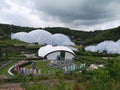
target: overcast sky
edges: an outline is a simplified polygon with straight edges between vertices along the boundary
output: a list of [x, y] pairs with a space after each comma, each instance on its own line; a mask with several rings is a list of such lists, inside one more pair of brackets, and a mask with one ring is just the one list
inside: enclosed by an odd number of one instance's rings
[[52, 26], [59, 27], [67, 27], [73, 29], [83, 30], [87, 31], [94, 30], [100, 30], [116, 27], [120, 25], [120, 0], [0, 0], [0, 23], [4, 23], [18, 25], [22, 26], [39, 27], [54, 27]]

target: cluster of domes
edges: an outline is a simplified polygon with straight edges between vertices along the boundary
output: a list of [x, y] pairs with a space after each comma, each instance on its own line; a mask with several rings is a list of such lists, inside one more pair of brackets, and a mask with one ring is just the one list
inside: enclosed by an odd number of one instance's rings
[[100, 43], [97, 45], [92, 45], [85, 48], [86, 51], [97, 52], [101, 53], [105, 51], [109, 54], [120, 54], [120, 40], [116, 41], [118, 42], [110, 41], [104, 41]]
[[15, 39], [29, 43], [37, 43], [41, 45], [46, 45], [44, 44], [51, 45], [74, 45], [74, 44], [66, 35], [58, 33], [59, 34], [53, 34], [53, 35], [49, 32], [44, 30], [38, 29], [39, 30], [34, 30], [28, 33], [26, 32], [19, 32], [11, 35], [11, 39]]

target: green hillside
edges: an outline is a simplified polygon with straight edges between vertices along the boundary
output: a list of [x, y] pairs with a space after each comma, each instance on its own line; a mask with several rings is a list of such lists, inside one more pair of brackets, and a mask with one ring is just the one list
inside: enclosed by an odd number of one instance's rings
[[116, 40], [120, 39], [120, 27], [118, 27], [116, 28], [110, 29], [102, 31], [97, 31], [93, 32], [91, 36], [85, 39], [85, 44], [90, 44], [97, 43], [101, 42], [105, 40], [111, 40], [118, 41]]
[[[116, 40], [120, 39], [120, 27], [115, 28], [101, 31], [100, 30], [98, 31], [90, 32], [92, 31], [88, 32], [83, 31], [68, 29], [70, 28], [56, 27], [45, 27], [47, 28], [42, 28], [40, 29], [44, 29], [54, 34], [55, 33], [62, 33], [67, 35], [77, 44], [82, 44], [86, 45], [98, 43], [105, 40], [112, 40], [116, 41]], [[35, 29], [37, 29], [39, 28], [25, 27], [18, 26], [5, 24], [0, 24], [0, 36], [1, 36], [5, 39], [10, 38], [11, 33], [22, 32], [28, 32]]]

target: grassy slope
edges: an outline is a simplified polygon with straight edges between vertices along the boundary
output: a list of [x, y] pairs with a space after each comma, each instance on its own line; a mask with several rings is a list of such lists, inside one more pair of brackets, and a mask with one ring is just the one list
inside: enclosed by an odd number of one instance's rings
[[5, 76], [10, 75], [8, 73], [8, 69], [15, 64], [15, 61], [11, 61], [9, 64], [0, 70], [0, 75], [7, 75]]
[[16, 40], [4, 39], [5, 40], [0, 40], [0, 46], [11, 46], [15, 44], [21, 44], [25, 45], [27, 43], [20, 41]]

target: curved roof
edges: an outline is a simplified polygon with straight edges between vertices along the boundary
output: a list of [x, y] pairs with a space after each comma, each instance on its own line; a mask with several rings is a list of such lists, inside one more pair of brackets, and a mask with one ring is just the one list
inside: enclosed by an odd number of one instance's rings
[[36, 29], [38, 30], [34, 30], [28, 33], [24, 32], [19, 32], [11, 35], [11, 39], [15, 39], [30, 43], [36, 43], [36, 42], [41, 45], [46, 45], [44, 44], [50, 45], [48, 44], [53, 45], [75, 45], [66, 35], [62, 34], [53, 34], [53, 35], [47, 31], [40, 29]]
[[109, 54], [120, 54], [120, 47], [118, 43], [113, 41], [105, 41], [103, 42], [102, 42], [95, 46], [89, 46], [84, 49], [87, 51], [96, 52], [100, 52], [101, 53], [105, 51]]
[[119, 45], [120, 47], [120, 38], [117, 42]]
[[96, 46], [97, 51], [101, 52], [106, 51], [107, 51], [108, 54], [120, 53], [119, 46], [116, 42], [112, 41], [106, 41], [102, 42]]
[[107, 46], [111, 44], [112, 43], [114, 42], [112, 41], [104, 41], [100, 43], [96, 46], [97, 51], [102, 52], [105, 50], [107, 50]]
[[112, 43], [108, 44], [106, 50], [108, 54], [120, 54], [120, 48], [118, 44], [119, 43], [111, 42]]
[[19, 32], [11, 35], [11, 39], [18, 39], [19, 41], [19, 39], [23, 37], [21, 36], [28, 33], [25, 32]]
[[92, 45], [85, 48], [86, 51], [96, 52], [96, 46]]
[[32, 43], [31, 39], [32, 41], [32, 38], [27, 34], [29, 33], [23, 32], [19, 32], [11, 35], [11, 39], [15, 39], [29, 43]]
[[64, 46], [56, 46], [54, 47], [50, 45], [46, 45], [48, 46], [41, 47], [38, 51], [38, 56], [43, 57], [44, 57], [48, 54], [56, 51], [66, 51], [71, 53], [75, 55], [75, 53], [70, 49]]
[[31, 38], [32, 36], [32, 42], [38, 42], [38, 44], [42, 45], [47, 44], [51, 44], [51, 42], [52, 34], [47, 31], [39, 29], [38, 30], [34, 30], [28, 33]]
[[53, 34], [52, 37], [52, 45], [76, 45], [72, 42], [71, 41], [66, 35], [58, 33], [59, 34]]

